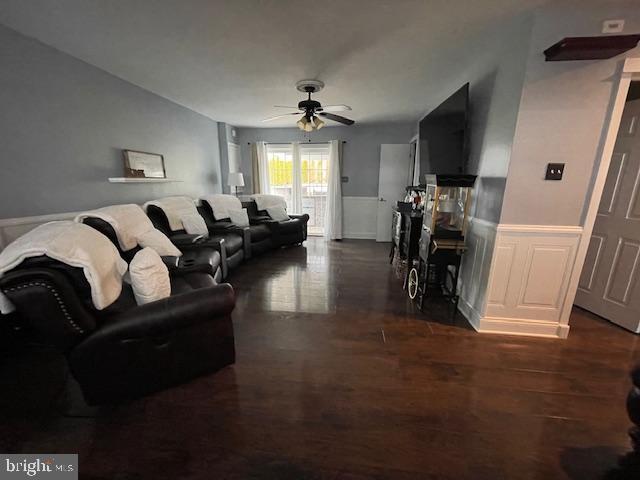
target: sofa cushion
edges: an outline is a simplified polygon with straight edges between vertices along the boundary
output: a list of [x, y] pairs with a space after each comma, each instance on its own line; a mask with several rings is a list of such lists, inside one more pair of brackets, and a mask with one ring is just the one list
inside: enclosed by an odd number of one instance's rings
[[161, 256], [179, 256], [183, 254], [169, 239], [166, 235], [156, 228], [144, 233], [137, 239], [139, 244], [143, 248], [150, 248], [156, 251]]
[[187, 234], [208, 234], [208, 229], [206, 224], [204, 220], [201, 215], [197, 214], [189, 214], [181, 217], [182, 224]]
[[130, 279], [136, 301], [140, 305], [152, 302], [171, 296], [171, 289], [168, 269], [156, 251], [147, 247], [138, 252], [132, 260], [129, 266]]
[[241, 202], [236, 196], [227, 194], [215, 194], [211, 195], [205, 195], [201, 197], [201, 200], [209, 205], [215, 220], [222, 220], [230, 217], [230, 210], [237, 210], [241, 209]]
[[259, 224], [257, 225], [252, 225], [249, 227], [251, 239], [252, 243], [259, 242], [268, 238], [272, 235], [272, 234], [267, 225], [263, 224]]
[[287, 214], [285, 208], [281, 206], [275, 206], [273, 207], [269, 207], [266, 209], [269, 216], [274, 220], [279, 222], [288, 220], [291, 218]]
[[246, 209], [242, 209], [238, 210], [228, 210], [230, 222], [238, 226], [243, 227], [249, 226], [249, 220], [248, 215]]
[[243, 240], [241, 236], [237, 234], [230, 233], [228, 234], [221, 234], [210, 237], [213, 240], [217, 240], [224, 239], [224, 245], [227, 255], [230, 256], [243, 249]]

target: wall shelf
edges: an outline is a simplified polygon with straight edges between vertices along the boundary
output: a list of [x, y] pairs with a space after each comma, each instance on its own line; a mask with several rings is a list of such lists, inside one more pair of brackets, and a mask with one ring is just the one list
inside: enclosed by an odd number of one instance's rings
[[565, 38], [543, 52], [547, 61], [595, 60], [611, 58], [636, 47], [640, 39], [640, 34], [633, 34], [629, 35], [616, 35], [589, 37], [573, 37]]
[[163, 183], [182, 182], [182, 180], [171, 179], [165, 178], [141, 178], [119, 177], [111, 177], [107, 179], [111, 183]]

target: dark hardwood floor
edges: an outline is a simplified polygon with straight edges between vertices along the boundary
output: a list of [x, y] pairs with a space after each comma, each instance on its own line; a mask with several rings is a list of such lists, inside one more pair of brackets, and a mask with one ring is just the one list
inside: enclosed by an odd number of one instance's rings
[[55, 358], [46, 352], [31, 353], [28, 359], [12, 357], [2, 363], [0, 447], [3, 452], [79, 453], [81, 478], [96, 479], [396, 479], [599, 479], [629, 449], [625, 397], [631, 385], [627, 375], [633, 363], [640, 360], [639, 338], [579, 309], [572, 314], [570, 336], [566, 341], [476, 334], [461, 316], [453, 318], [445, 305], [430, 305], [428, 314], [417, 314], [387, 260], [388, 246], [368, 241], [327, 242], [311, 238], [303, 247], [281, 250], [253, 260], [231, 273], [238, 300], [234, 316], [238, 363], [218, 373], [101, 414], [98, 418], [68, 418], [55, 412], [53, 384], [61, 385]]

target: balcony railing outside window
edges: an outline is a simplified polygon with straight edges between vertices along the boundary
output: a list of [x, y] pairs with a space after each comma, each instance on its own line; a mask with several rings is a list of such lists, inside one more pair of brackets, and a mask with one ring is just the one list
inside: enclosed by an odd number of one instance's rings
[[293, 162], [300, 161], [300, 168], [296, 169], [300, 173], [301, 197], [302, 212], [293, 213], [307, 213], [310, 218], [308, 225], [308, 235], [324, 235], [324, 223], [327, 200], [328, 182], [328, 166], [329, 144], [300, 145], [300, 154], [298, 160], [293, 158], [293, 150], [290, 144], [284, 145], [267, 145], [267, 151], [269, 163], [270, 189], [271, 193], [283, 196], [287, 202], [288, 210], [292, 212], [294, 203], [293, 194]]

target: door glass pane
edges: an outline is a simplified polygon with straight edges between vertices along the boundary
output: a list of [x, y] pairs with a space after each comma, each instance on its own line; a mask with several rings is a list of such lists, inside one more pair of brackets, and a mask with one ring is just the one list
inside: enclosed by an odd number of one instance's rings
[[300, 145], [301, 167], [302, 203], [303, 213], [307, 213], [310, 217], [308, 225], [308, 235], [320, 235], [324, 234], [324, 225], [325, 211], [327, 202], [329, 146], [327, 143], [320, 145]]
[[287, 205], [287, 209], [290, 213], [293, 208], [293, 162], [292, 149], [291, 145], [270, 145], [267, 145], [267, 154], [269, 169], [269, 173], [270, 193], [284, 197]]

